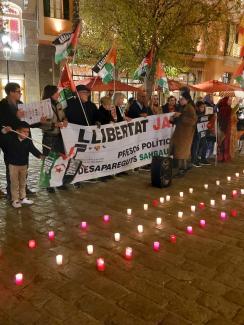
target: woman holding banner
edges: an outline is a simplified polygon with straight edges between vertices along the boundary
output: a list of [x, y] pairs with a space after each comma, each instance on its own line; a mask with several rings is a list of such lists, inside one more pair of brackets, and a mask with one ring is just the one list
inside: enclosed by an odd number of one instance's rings
[[[67, 127], [68, 123], [67, 119], [66, 119], [64, 111], [61, 105], [58, 101], [59, 97], [59, 91], [57, 86], [53, 85], [47, 85], [44, 89], [42, 99], [46, 99], [50, 98], [53, 112], [53, 116], [52, 119], [49, 119], [44, 122], [41, 127], [43, 132], [43, 139], [42, 143], [47, 146], [52, 148], [50, 150], [60, 153], [64, 154], [65, 153], [63, 141], [60, 128]], [[49, 150], [43, 146], [43, 153], [45, 157], [49, 154]], [[46, 189], [50, 193], [54, 193], [55, 189], [50, 187]], [[61, 189], [66, 189], [64, 185], [58, 188]]]

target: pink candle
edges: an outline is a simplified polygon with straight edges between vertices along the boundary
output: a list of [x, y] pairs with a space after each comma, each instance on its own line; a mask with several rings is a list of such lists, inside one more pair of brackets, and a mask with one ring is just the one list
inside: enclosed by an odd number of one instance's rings
[[193, 229], [192, 226], [187, 226], [187, 232], [188, 234], [192, 234], [193, 233]]
[[104, 215], [103, 218], [104, 222], [107, 223], [110, 221], [110, 216], [108, 215]]
[[29, 240], [28, 244], [29, 248], [32, 248], [30, 249], [36, 248], [36, 241], [34, 240]]
[[176, 243], [176, 235], [170, 235], [170, 242], [172, 243]]
[[203, 219], [201, 219], [199, 223], [201, 228], [204, 228], [206, 225], [206, 221]]
[[160, 248], [160, 243], [157, 241], [156, 240], [153, 244], [153, 247], [154, 251], [158, 252]]
[[105, 266], [104, 259], [103, 258], [99, 258], [96, 260], [97, 270], [100, 271], [104, 271], [105, 270]]
[[220, 218], [223, 220], [224, 220], [228, 217], [227, 216], [226, 212], [223, 212], [223, 210], [220, 214]]
[[237, 217], [237, 210], [233, 209], [232, 211], [231, 209], [231, 216], [233, 217]]
[[202, 209], [206, 208], [205, 207], [205, 203], [204, 202], [200, 202], [199, 204], [199, 208]]
[[88, 229], [87, 228], [87, 222], [86, 221], [82, 221], [80, 224], [80, 228], [84, 230]]
[[49, 231], [48, 234], [48, 236], [50, 240], [54, 240], [55, 236], [55, 235], [54, 231]]
[[23, 274], [21, 273], [19, 273], [15, 275], [15, 281], [16, 285], [22, 285], [23, 283]]
[[125, 253], [125, 257], [127, 260], [131, 260], [132, 259], [133, 251], [131, 247], [126, 247]]

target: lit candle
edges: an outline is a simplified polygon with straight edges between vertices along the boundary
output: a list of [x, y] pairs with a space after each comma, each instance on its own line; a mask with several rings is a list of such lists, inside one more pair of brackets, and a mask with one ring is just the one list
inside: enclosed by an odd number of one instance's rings
[[23, 281], [23, 274], [21, 273], [19, 273], [15, 275], [15, 281], [16, 285], [22, 285]]
[[193, 193], [193, 188], [189, 188], [189, 193]]
[[157, 241], [156, 240], [153, 244], [153, 247], [154, 251], [158, 252], [160, 248], [160, 243]]
[[161, 225], [162, 221], [162, 218], [158, 217], [156, 219], [156, 225]]
[[200, 227], [204, 228], [206, 224], [206, 221], [203, 219], [201, 219], [199, 223], [200, 225]]
[[213, 199], [210, 200], [210, 205], [213, 206], [215, 206], [215, 200]]
[[179, 196], [182, 197], [184, 197], [184, 193], [183, 192], [179, 192]]
[[208, 184], [204, 184], [204, 188], [207, 189], [208, 189]]
[[220, 181], [218, 180], [216, 180], [216, 185], [219, 186], [220, 185]]
[[183, 212], [182, 211], [178, 211], [178, 218], [182, 218], [183, 216]]
[[161, 204], [165, 203], [164, 202], [164, 197], [160, 197], [160, 199], [159, 199]]
[[114, 233], [114, 239], [116, 242], [120, 241], [120, 233]]
[[94, 250], [93, 249], [93, 245], [87, 245], [87, 253], [88, 255], [92, 255]]
[[105, 270], [105, 266], [104, 259], [103, 258], [99, 258], [96, 260], [97, 270], [100, 271], [104, 271]]
[[132, 255], [133, 251], [131, 247], [126, 247], [125, 253], [125, 257], [127, 260], [131, 260], [132, 259]]
[[227, 181], [231, 181], [231, 177], [229, 176], [227, 176]]
[[172, 243], [176, 243], [176, 235], [170, 235], [170, 242]]
[[132, 213], [132, 209], [128, 208], [127, 211], [127, 215], [131, 215]]
[[108, 223], [110, 220], [110, 216], [108, 215], [104, 215], [103, 217], [103, 221], [106, 223]]
[[228, 217], [227, 216], [226, 212], [223, 212], [223, 210], [220, 214], [220, 218], [223, 220], [224, 220]]
[[137, 229], [139, 233], [143, 233], [143, 225], [139, 225], [138, 224]]
[[148, 204], [144, 204], [144, 210], [147, 211], [148, 209]]
[[194, 212], [196, 211], [196, 206], [195, 205], [191, 205], [191, 211]]
[[233, 209], [232, 211], [231, 209], [231, 216], [233, 217], [237, 217], [237, 210]]
[[166, 201], [170, 201], [171, 198], [170, 195], [166, 195]]
[[199, 204], [199, 208], [202, 209], [206, 208], [205, 207], [205, 203], [204, 202], [200, 202]]
[[192, 226], [187, 226], [187, 232], [188, 234], [192, 234], [193, 233], [193, 229]]
[[36, 244], [35, 240], [29, 240], [28, 244], [29, 248], [32, 248], [30, 249], [36, 248]]
[[57, 255], [56, 257], [56, 261], [57, 265], [62, 265], [63, 263], [63, 255]]
[[87, 228], [87, 222], [86, 221], [82, 221], [80, 224], [80, 228], [84, 230], [88, 229]]
[[222, 194], [222, 200], [225, 201], [226, 199], [226, 194]]
[[240, 175], [239, 173], [235, 173], [235, 175], [238, 179]]
[[50, 240], [54, 240], [55, 236], [55, 232], [53, 231], [49, 231], [48, 234], [48, 236]]
[[238, 191], [237, 190], [233, 190], [232, 193], [232, 197], [234, 198], [238, 196]]
[[244, 195], [244, 189], [241, 189], [240, 191], [241, 195]]

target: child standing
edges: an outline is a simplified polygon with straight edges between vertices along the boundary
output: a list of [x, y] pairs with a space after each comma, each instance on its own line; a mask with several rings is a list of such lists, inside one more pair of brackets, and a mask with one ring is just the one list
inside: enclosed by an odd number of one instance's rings
[[10, 132], [3, 137], [4, 147], [6, 151], [6, 158], [9, 165], [10, 177], [11, 182], [10, 191], [11, 189], [12, 206], [15, 208], [20, 208], [24, 204], [33, 204], [33, 201], [28, 199], [26, 196], [26, 182], [28, 166], [28, 161], [29, 153], [31, 153], [36, 157], [40, 159], [43, 157], [40, 151], [34, 146], [32, 141], [28, 138], [30, 131], [28, 123], [20, 121], [16, 129], [18, 133]]
[[205, 113], [205, 104], [203, 101], [199, 101], [197, 102], [196, 103], [196, 111], [198, 119], [191, 150], [192, 160], [192, 162], [193, 166], [197, 167], [201, 167], [201, 165], [210, 165], [210, 164], [206, 158], [207, 150], [207, 145], [206, 132], [205, 128], [201, 128], [203, 124], [208, 123], [208, 117]]

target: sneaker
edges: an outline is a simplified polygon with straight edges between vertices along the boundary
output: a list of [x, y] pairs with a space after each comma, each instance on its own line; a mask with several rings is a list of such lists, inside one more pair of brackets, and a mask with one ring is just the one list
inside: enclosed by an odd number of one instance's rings
[[12, 202], [12, 206], [15, 208], [21, 208], [22, 206], [22, 204], [18, 201], [16, 200]]
[[192, 163], [192, 166], [197, 167], [197, 168], [201, 167], [200, 163], [198, 162], [194, 163]]
[[21, 204], [25, 204], [30, 205], [34, 203], [33, 201], [28, 199], [29, 198], [25, 198], [20, 200], [21, 202]]
[[199, 161], [201, 162], [200, 163], [203, 165], [211, 165], [211, 164], [207, 159], [203, 159]]

